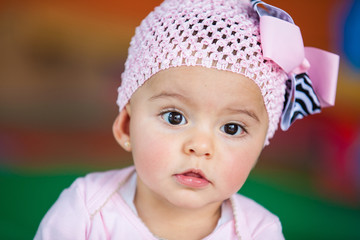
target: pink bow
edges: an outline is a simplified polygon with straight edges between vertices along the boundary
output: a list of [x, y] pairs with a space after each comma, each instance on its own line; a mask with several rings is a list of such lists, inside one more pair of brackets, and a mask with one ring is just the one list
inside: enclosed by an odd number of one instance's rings
[[[326, 51], [311, 47], [304, 47], [301, 33], [299, 27], [294, 24], [292, 19], [285, 11], [260, 1], [253, 1], [254, 8], [258, 13], [260, 17], [260, 23], [261, 41], [264, 59], [275, 61], [289, 76], [296, 74], [307, 72], [313, 85], [314, 90], [320, 101], [321, 107], [326, 107], [333, 106], [335, 102], [337, 79], [339, 64], [339, 56], [335, 54]], [[258, 3], [264, 5], [263, 8], [257, 7]]]

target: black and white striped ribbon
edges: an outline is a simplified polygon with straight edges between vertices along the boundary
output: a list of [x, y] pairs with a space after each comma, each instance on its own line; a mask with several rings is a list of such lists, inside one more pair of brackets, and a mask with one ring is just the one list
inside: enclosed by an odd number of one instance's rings
[[302, 119], [304, 116], [320, 113], [321, 109], [320, 103], [318, 98], [314, 91], [311, 81], [307, 73], [300, 73], [302, 74], [293, 75], [287, 82], [287, 86], [286, 90], [284, 107], [281, 119], [280, 125], [282, 130], [287, 130], [294, 121], [298, 119]]

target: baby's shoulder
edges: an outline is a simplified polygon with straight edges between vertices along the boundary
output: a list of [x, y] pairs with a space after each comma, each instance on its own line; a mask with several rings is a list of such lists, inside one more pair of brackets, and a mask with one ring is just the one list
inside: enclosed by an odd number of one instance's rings
[[77, 195], [80, 195], [83, 199], [84, 203], [89, 209], [96, 208], [100, 204], [108, 199], [112, 194], [118, 190], [122, 182], [124, 182], [134, 170], [134, 166], [132, 166], [122, 169], [112, 170], [101, 172], [95, 172], [87, 174], [86, 176], [77, 178], [74, 182], [69, 189], [77, 192]]
[[267, 209], [252, 199], [249, 198], [240, 194], [234, 194], [232, 197], [233, 205], [235, 209], [233, 209], [249, 220], [259, 221], [263, 221], [266, 220], [272, 222], [278, 222], [279, 220], [277, 216], [272, 213]]
[[268, 239], [270, 240], [277, 239], [275, 240], [284, 239], [282, 232], [282, 227], [279, 218], [264, 207], [258, 203], [251, 199], [239, 194], [235, 194], [232, 198], [232, 202], [234, 210], [234, 214], [236, 219], [237, 224], [237, 228], [240, 233], [245, 236], [249, 236], [249, 239]]
[[90, 192], [94, 190], [98, 190], [98, 188], [110, 187], [112, 186], [117, 188], [119, 183], [127, 179], [130, 174], [130, 173], [134, 171], [134, 166], [129, 167], [122, 169], [120, 169], [110, 170], [102, 172], [96, 172], [88, 173], [86, 176], [78, 178], [75, 182], [77, 181], [82, 184], [89, 189]]

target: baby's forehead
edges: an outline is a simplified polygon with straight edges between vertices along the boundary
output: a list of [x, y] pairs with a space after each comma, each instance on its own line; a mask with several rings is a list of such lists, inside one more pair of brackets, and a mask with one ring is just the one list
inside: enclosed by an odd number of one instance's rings
[[208, 95], [212, 94], [222, 96], [219, 100], [226, 97], [232, 99], [236, 102], [237, 99], [245, 101], [257, 101], [263, 105], [263, 98], [260, 89], [254, 81], [240, 74], [234, 73], [229, 71], [221, 70], [199, 66], [183, 66], [179, 67], [173, 67], [166, 70], [160, 71], [151, 77], [142, 87], [146, 88], [148, 94], [161, 94], [164, 96], [177, 94], [185, 97], [189, 96], [198, 97], [204, 95]]

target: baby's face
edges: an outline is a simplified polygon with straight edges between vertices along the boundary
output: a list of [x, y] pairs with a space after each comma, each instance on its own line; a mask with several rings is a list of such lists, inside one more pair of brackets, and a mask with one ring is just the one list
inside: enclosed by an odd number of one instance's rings
[[134, 93], [128, 107], [130, 114], [130, 138], [133, 156], [139, 179], [140, 189], [146, 189], [143, 194], [152, 195], [161, 200], [179, 207], [192, 208], [198, 208], [213, 203], [219, 203], [228, 198], [240, 189], [262, 150], [268, 126], [268, 117], [259, 88], [253, 81], [241, 75], [230, 72], [200, 67], [188, 67], [184, 66], [161, 71], [156, 74]]

